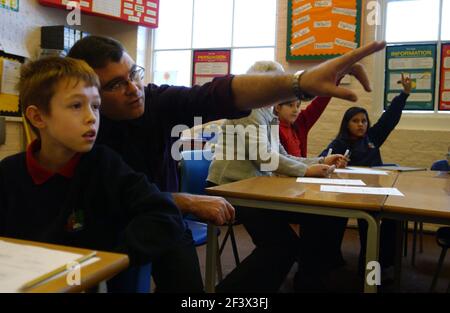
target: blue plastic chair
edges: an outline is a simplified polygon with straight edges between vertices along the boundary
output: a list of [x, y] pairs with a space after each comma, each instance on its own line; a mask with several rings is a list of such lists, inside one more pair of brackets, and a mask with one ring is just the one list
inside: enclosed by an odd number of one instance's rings
[[107, 289], [109, 293], [150, 293], [151, 289], [151, 264], [146, 264], [146, 265], [131, 267], [120, 273], [113, 278], [107, 281]]
[[448, 161], [444, 159], [445, 160], [440, 160], [433, 163], [431, 167], [431, 170], [436, 171], [450, 171], [450, 166]]
[[[180, 162], [180, 192], [184, 192], [201, 195], [205, 194], [205, 188], [207, 183], [206, 179], [208, 175], [209, 167], [213, 154], [211, 150], [188, 150], [181, 153], [182, 158]], [[235, 260], [237, 266], [240, 262], [236, 242], [232, 225], [229, 225], [227, 232], [220, 246], [219, 251], [218, 261], [220, 261], [220, 256], [229, 237], [231, 240], [233, 253]], [[202, 243], [206, 243], [206, 233], [207, 225], [198, 221], [195, 217], [188, 215], [185, 219], [189, 228], [190, 227], [194, 237], [202, 238], [201, 230], [195, 233], [191, 226], [192, 220], [204, 226], [205, 241]], [[221, 274], [219, 271], [219, 279], [221, 279]], [[198, 227], [197, 223], [194, 227]]]

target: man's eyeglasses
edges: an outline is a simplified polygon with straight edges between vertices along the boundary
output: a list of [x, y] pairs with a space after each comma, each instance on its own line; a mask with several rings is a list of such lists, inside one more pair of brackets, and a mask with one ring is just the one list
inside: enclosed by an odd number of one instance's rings
[[125, 80], [125, 79], [120, 80], [109, 83], [103, 87], [102, 86], [102, 91], [113, 92], [121, 91], [125, 91], [128, 87], [130, 82], [131, 83], [139, 83], [143, 81], [145, 74], [145, 69], [142, 67], [136, 65], [133, 69], [129, 74], [129, 78]]

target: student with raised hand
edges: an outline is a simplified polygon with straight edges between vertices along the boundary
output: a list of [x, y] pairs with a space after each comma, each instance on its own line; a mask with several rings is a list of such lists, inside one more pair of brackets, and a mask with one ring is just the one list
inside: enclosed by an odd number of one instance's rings
[[[408, 97], [411, 91], [411, 79], [402, 73], [400, 82], [403, 88], [402, 92], [392, 100], [391, 104], [372, 127], [367, 112], [363, 107], [350, 107], [344, 114], [340, 127], [338, 135], [336, 137], [321, 154], [321, 156], [327, 155], [328, 151], [344, 154], [346, 150], [350, 150], [350, 159], [347, 165], [354, 166], [380, 166], [383, 164], [380, 151], [382, 145], [399, 122]], [[393, 265], [395, 253], [395, 240], [393, 240], [395, 233], [395, 222], [388, 219], [384, 219], [381, 224], [380, 251], [380, 261], [382, 267], [388, 267]], [[367, 223], [363, 220], [358, 220], [361, 245], [360, 260], [360, 272], [364, 274], [364, 263], [367, 235]], [[342, 240], [342, 236], [340, 237], [339, 247]]]
[[[179, 138], [172, 136], [172, 130], [179, 125], [194, 126], [194, 117], [202, 117], [203, 122], [227, 118], [237, 118], [247, 116], [251, 109], [297, 99], [305, 99], [313, 95], [331, 96], [356, 101], [358, 97], [350, 90], [336, 86], [336, 81], [351, 70], [352, 66], [364, 58], [384, 48], [386, 42], [374, 42], [354, 50], [340, 57], [325, 62], [302, 73], [275, 75], [231, 75], [219, 78], [202, 86], [186, 87], [150, 84], [144, 87], [143, 78], [143, 69], [138, 66], [118, 41], [106, 37], [90, 36], [78, 41], [69, 52], [69, 57], [85, 60], [96, 72], [100, 80], [100, 95], [102, 99], [101, 115], [102, 121], [99, 131], [97, 142], [108, 146], [120, 154], [126, 163], [136, 171], [143, 173], [163, 191], [171, 192], [175, 203], [183, 213], [190, 213], [204, 220], [220, 225], [234, 219], [234, 209], [224, 198], [177, 193], [178, 189], [177, 162], [171, 152], [173, 143]], [[171, 267], [177, 267], [180, 259], [194, 267], [198, 267], [198, 259], [194, 260], [189, 256], [196, 253], [189, 231], [187, 230], [185, 245], [191, 247], [187, 257], [180, 255], [173, 258]], [[370, 91], [370, 84], [365, 70], [362, 66], [354, 75], [363, 86], [366, 91]], [[153, 269], [160, 267], [158, 262], [153, 262]], [[167, 264], [163, 264], [163, 268], [168, 268]]]
[[[237, 220], [243, 224], [256, 246], [250, 255], [218, 285], [217, 292], [277, 292], [294, 262], [299, 258], [300, 268], [295, 281], [295, 291], [323, 291], [323, 277], [327, 275], [330, 268], [328, 254], [335, 255], [328, 247], [336, 231], [345, 228], [346, 219], [309, 215], [288, 212], [236, 207]], [[279, 121], [273, 110], [272, 106], [252, 110], [248, 117], [225, 121], [214, 152], [214, 158], [210, 166], [208, 178], [209, 187], [224, 184], [258, 176], [270, 176], [283, 175], [297, 177], [301, 176], [327, 177], [330, 173], [331, 166], [346, 166], [343, 155], [332, 155], [321, 158], [303, 158], [289, 155], [280, 144], [278, 134]], [[284, 72], [280, 64], [273, 62], [261, 61], [256, 63], [249, 69], [248, 74], [280, 74]], [[290, 223], [301, 223], [302, 235], [300, 239], [290, 226]], [[230, 160], [228, 155], [233, 148], [233, 155]]]
[[[100, 145], [94, 146], [99, 126], [101, 101], [99, 93], [99, 83], [97, 75], [84, 61], [68, 58], [50, 57], [25, 64], [22, 69], [19, 85], [20, 99], [24, 115], [38, 138], [29, 145], [26, 152], [7, 157], [0, 162], [0, 236], [100, 250], [119, 252], [128, 254], [131, 266], [158, 261], [162, 264], [186, 248], [184, 243], [185, 227], [180, 213], [169, 193], [160, 192], [156, 186], [148, 181], [145, 175], [136, 173], [111, 149]], [[156, 290], [162, 292], [203, 292], [203, 285], [198, 267], [187, 267], [179, 260], [178, 266], [161, 271], [154, 269]]]

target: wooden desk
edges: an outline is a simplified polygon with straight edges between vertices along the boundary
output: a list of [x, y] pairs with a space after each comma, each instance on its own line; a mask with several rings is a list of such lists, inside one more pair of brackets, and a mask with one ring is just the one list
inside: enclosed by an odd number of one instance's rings
[[[426, 222], [438, 224], [446, 224], [450, 225], [450, 175], [446, 172], [427, 171], [425, 172], [405, 172], [400, 174], [395, 182], [394, 187], [398, 188], [406, 197], [389, 196], [385, 202], [382, 209], [382, 216], [400, 221], [407, 221]], [[397, 252], [395, 266], [395, 282], [397, 290], [400, 288], [401, 276], [401, 248], [402, 242], [401, 235], [397, 233]]]
[[[224, 197], [233, 205], [240, 206], [323, 215], [365, 219], [369, 223], [367, 245], [366, 260], [374, 261], [378, 260], [379, 222], [378, 215], [387, 196], [373, 195], [360, 195], [320, 192], [320, 184], [311, 184], [297, 183], [296, 178], [278, 177], [255, 177], [248, 179], [206, 189], [207, 194]], [[209, 225], [206, 267], [206, 282], [205, 287], [208, 292], [214, 292], [217, 243], [214, 239], [215, 229], [214, 225]], [[345, 174], [334, 174], [332, 178], [362, 179], [368, 187], [391, 187], [394, 183], [398, 174], [390, 171], [389, 175], [367, 175]], [[376, 292], [377, 287], [365, 284], [365, 292]]]
[[[101, 282], [109, 279], [128, 267], [129, 262], [128, 255], [97, 251], [97, 256], [100, 260], [92, 264], [81, 267], [81, 284], [78, 286], [69, 286], [66, 282], [66, 276], [64, 275], [39, 285], [29, 290], [30, 293], [59, 293], [80, 292], [95, 286]], [[0, 240], [18, 244], [37, 246], [50, 249], [75, 253], [83, 255], [93, 251], [91, 250], [83, 249], [50, 244], [0, 237]]]
[[417, 218], [421, 219], [436, 220], [450, 220], [450, 174], [443, 172], [428, 171], [415, 174], [413, 172], [409, 173], [401, 173], [393, 186], [397, 188], [406, 196], [404, 197], [389, 196], [386, 201], [383, 207], [383, 214], [387, 215], [391, 214], [403, 216], [410, 216], [413, 220]]

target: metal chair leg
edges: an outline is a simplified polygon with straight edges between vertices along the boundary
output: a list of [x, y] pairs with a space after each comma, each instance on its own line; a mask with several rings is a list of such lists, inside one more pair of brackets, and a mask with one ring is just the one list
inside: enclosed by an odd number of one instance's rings
[[229, 225], [229, 230], [232, 247], [234, 257], [236, 266], [237, 266], [240, 264], [240, 260], [237, 247], [235, 236], [234, 232], [233, 225]]
[[[221, 256], [219, 252], [217, 254], [217, 270], [218, 280], [219, 282], [223, 280], [223, 274], [221, 260]], [[216, 238], [217, 242], [217, 246], [219, 245], [219, 241], [217, 236]]]
[[418, 222], [414, 222], [413, 238], [412, 249], [412, 255], [411, 264], [414, 268], [415, 264], [416, 254], [417, 238]]
[[447, 250], [447, 248], [443, 248], [440, 255], [438, 263], [438, 266], [434, 276], [432, 282], [430, 289], [430, 292], [434, 292], [437, 282], [438, 278], [442, 268], [443, 262], [445, 258]]
[[406, 257], [407, 257], [408, 240], [408, 221], [405, 221], [404, 224], [404, 240], [403, 245], [404, 243], [404, 249], [403, 256]]
[[226, 231], [223, 241], [222, 239], [222, 243], [219, 249], [219, 255], [221, 255], [223, 251], [229, 236], [230, 236], [230, 229], [232, 229], [230, 225], [228, 225], [227, 233]]
[[420, 222], [419, 225], [419, 237], [420, 235], [419, 240], [420, 240], [419, 243], [420, 244], [419, 248], [419, 252], [422, 253], [423, 253], [423, 222]]

